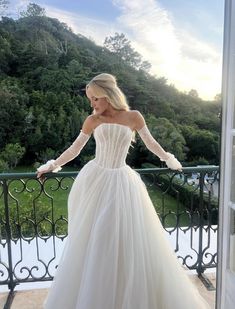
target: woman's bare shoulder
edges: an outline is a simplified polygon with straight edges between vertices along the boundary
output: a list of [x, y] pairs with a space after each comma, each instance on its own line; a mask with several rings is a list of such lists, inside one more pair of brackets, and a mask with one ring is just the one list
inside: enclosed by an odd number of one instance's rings
[[136, 130], [140, 130], [145, 124], [145, 120], [142, 114], [137, 110], [133, 110], [129, 111], [130, 113], [131, 120], [134, 124], [135, 131]]
[[97, 125], [98, 119], [97, 115], [89, 115], [85, 120], [82, 127], [82, 132], [86, 134], [90, 134], [89, 135], [93, 132], [94, 129]]

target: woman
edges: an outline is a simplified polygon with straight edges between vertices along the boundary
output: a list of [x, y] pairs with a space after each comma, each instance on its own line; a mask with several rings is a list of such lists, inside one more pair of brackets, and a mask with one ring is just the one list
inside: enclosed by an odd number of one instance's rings
[[64, 251], [44, 308], [69, 309], [197, 309], [209, 308], [185, 274], [167, 240], [163, 229], [147, 192], [146, 188], [139, 175], [124, 162], [133, 137], [133, 132], [137, 131], [147, 147], [151, 151], [167, 164], [170, 169], [181, 170], [182, 166], [173, 155], [165, 151], [152, 137], [145, 123], [143, 116], [137, 111], [130, 111], [124, 95], [117, 85], [115, 77], [109, 74], [103, 73], [93, 78], [86, 87], [86, 94], [94, 111], [85, 121], [78, 137], [72, 145], [57, 159], [49, 161], [38, 169], [37, 177], [43, 179], [43, 173], [60, 170], [62, 165], [76, 157], [89, 139], [93, 133], [96, 143], [96, 157], [84, 166], [75, 180], [68, 198], [68, 237]]

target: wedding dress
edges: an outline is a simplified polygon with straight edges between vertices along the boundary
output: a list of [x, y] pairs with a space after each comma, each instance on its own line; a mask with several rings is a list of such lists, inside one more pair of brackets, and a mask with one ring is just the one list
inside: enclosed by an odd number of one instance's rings
[[124, 125], [111, 123], [103, 123], [94, 130], [94, 136], [96, 143], [96, 157], [82, 168], [74, 182], [68, 200], [68, 238], [55, 277], [44, 305], [45, 309], [201, 309], [210, 307], [202, 298], [184, 271], [171, 247], [151, 201], [145, 186], [138, 173], [126, 165], [125, 161], [132, 138], [132, 132], [130, 128]]

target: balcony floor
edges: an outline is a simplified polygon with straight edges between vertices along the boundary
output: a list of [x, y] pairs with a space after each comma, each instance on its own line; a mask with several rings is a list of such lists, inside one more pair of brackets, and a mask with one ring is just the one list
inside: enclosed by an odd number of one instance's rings
[[[39, 288], [41, 289], [27, 290], [19, 290], [15, 292], [15, 294], [12, 305], [11, 304], [11, 309], [42, 309], [43, 307], [42, 305], [44, 300], [46, 297], [48, 290], [47, 288]], [[200, 294], [204, 297], [213, 309], [215, 308], [215, 290], [213, 291], [208, 291], [203, 284], [199, 278], [195, 275], [190, 275], [190, 279], [192, 280], [199, 290]], [[216, 286], [216, 277], [215, 273], [208, 273], [207, 272], [206, 277], [210, 280], [214, 287]], [[0, 296], [0, 308], [3, 308], [7, 298], [8, 293], [1, 293]]]

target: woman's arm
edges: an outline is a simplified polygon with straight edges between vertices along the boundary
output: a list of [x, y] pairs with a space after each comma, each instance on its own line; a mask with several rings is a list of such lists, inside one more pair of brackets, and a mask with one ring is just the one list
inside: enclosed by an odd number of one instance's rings
[[160, 158], [161, 161], [165, 161], [168, 167], [174, 170], [182, 170], [182, 166], [180, 162], [175, 158], [173, 154], [170, 153], [165, 151], [158, 142], [154, 139], [149, 130], [141, 113], [140, 113], [136, 111], [135, 120], [135, 126], [136, 130], [140, 136], [147, 148], [153, 153]]
[[61, 166], [65, 165], [65, 164], [73, 159], [80, 154], [81, 151], [89, 139], [91, 135], [92, 131], [92, 120], [88, 116], [83, 125], [81, 132], [71, 146], [67, 149], [55, 160], [50, 160], [45, 164], [41, 165], [37, 170], [37, 178], [41, 178], [42, 174], [50, 172], [57, 172], [61, 170]]

